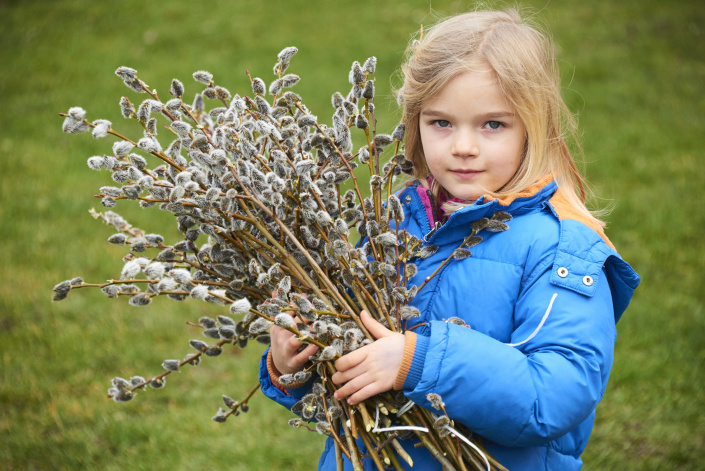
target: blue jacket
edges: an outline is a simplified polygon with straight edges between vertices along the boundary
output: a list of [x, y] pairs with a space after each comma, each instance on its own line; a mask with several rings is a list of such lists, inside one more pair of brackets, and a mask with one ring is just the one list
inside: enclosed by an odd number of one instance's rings
[[[603, 396], [612, 364], [617, 323], [639, 282], [639, 277], [617, 253], [599, 228], [589, 228], [566, 204], [552, 179], [548, 178], [523, 193], [498, 200], [481, 200], [452, 214], [444, 224], [424, 240], [440, 249], [428, 259], [415, 259], [418, 272], [408, 285], [420, 285], [469, 233], [470, 223], [503, 210], [513, 215], [508, 231], [493, 233], [482, 231], [483, 242], [472, 248], [472, 257], [448, 263], [417, 295], [412, 303], [422, 314], [407, 324], [417, 335], [413, 359], [404, 383], [404, 395], [415, 403], [433, 410], [425, 396], [431, 392], [442, 396], [448, 415], [480, 436], [487, 450], [509, 470], [580, 470], [581, 456], [592, 430], [596, 405]], [[414, 183], [399, 193], [406, 212], [401, 228], [421, 238], [432, 232], [428, 216]], [[266, 396], [290, 408], [309, 388], [291, 389], [288, 396], [272, 384], [264, 356], [259, 375]], [[401, 443], [413, 459], [416, 471], [442, 469], [423, 447], [415, 448], [410, 440]], [[318, 469], [336, 470], [332, 438], [328, 440]], [[443, 322], [452, 317], [461, 317], [469, 327]], [[370, 461], [364, 468], [376, 469]], [[346, 459], [346, 469], [352, 469]]]

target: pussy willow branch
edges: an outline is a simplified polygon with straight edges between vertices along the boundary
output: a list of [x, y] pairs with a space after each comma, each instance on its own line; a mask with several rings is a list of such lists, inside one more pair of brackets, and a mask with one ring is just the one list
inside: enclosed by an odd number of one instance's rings
[[[447, 258], [440, 263], [433, 273], [424, 279], [421, 285], [418, 286], [418, 290], [421, 290], [447, 263], [454, 258], [454, 254], [452, 252]], [[475, 229], [473, 229], [470, 235], [463, 240], [463, 241], [459, 246], [459, 248], [463, 247], [466, 244], [474, 237], [475, 237], [478, 231]]]
[[[151, 91], [147, 85], [141, 80], [135, 77], [140, 84], [143, 90], [155, 100], [159, 102], [162, 106], [161, 111], [173, 122], [179, 120], [171, 114], [167, 109], [165, 105], [159, 98], [156, 91]], [[201, 128], [199, 120], [195, 117], [181, 100], [181, 108], [193, 121], [199, 128]], [[210, 135], [208, 133], [204, 133], [209, 144], [213, 145]], [[172, 163], [174, 167], [182, 171], [184, 170], [179, 166]], [[189, 136], [193, 139], [193, 133], [189, 131]], [[144, 125], [139, 119], [139, 121]]]
[[[126, 389], [132, 392], [143, 388], [153, 381], [158, 381], [162, 379], [172, 373], [173, 371], [169, 370], [165, 370], [165, 371], [149, 379], [127, 388]], [[205, 349], [188, 356], [183, 360], [179, 362], [179, 368], [187, 364], [189, 364], [195, 361], [203, 356], [206, 350]], [[223, 339], [208, 347], [209, 348], [217, 347], [219, 348], [230, 341]]]
[[[226, 344], [233, 343], [233, 340], [222, 339], [206, 348], [191, 355], [179, 362], [179, 368], [196, 360], [204, 355], [206, 350], [215, 347], [221, 347]], [[144, 387], [154, 380], [160, 380], [174, 371], [167, 370], [149, 379], [127, 388], [126, 389], [133, 392]], [[269, 316], [254, 309], [249, 311], [257, 316], [265, 319], [271, 323], [274, 323], [274, 319]], [[323, 349], [327, 346], [312, 337], [306, 337], [306, 341], [319, 347], [319, 349]], [[281, 327], [300, 338], [302, 338], [302, 333], [294, 327]], [[210, 292], [208, 293], [221, 299], [234, 302], [226, 297], [219, 296], [214, 293]], [[248, 399], [259, 387], [259, 386], [246, 398]], [[338, 355], [336, 359], [340, 357]]]
[[260, 386], [259, 381], [257, 384], [248, 394], [242, 401], [236, 401], [230, 409], [225, 415], [225, 418], [233, 414], [237, 414], [239, 409], [243, 405], [247, 405], [250, 398], [259, 390], [260, 390]]
[[[339, 455], [340, 452], [345, 453], [349, 460], [351, 460], [351, 456], [349, 452], [341, 441], [338, 434], [338, 430], [335, 424], [336, 420], [335, 419], [330, 421], [330, 432], [335, 441], [336, 455]], [[325, 399], [323, 402], [324, 412], [327, 417], [329, 416], [329, 411]], [[342, 467], [343, 464], [342, 459], [338, 460], [337, 458], [338, 466]]]
[[[183, 167], [180, 166], [174, 162], [165, 155], [160, 152], [155, 151], [151, 151], [150, 153], [164, 161], [166, 163], [172, 166], [180, 171], [183, 171]], [[115, 131], [110, 127], [107, 132], [125, 141], [129, 142], [136, 147], [136, 142], [120, 134]], [[83, 120], [84, 123], [93, 128], [96, 126], [84, 118]], [[66, 113], [59, 113], [60, 116], [65, 117], [69, 115]]]

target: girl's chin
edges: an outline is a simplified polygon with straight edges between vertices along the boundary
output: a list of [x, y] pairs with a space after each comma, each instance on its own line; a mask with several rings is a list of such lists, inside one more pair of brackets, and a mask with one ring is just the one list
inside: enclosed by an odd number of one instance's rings
[[451, 193], [450, 191], [451, 198], [469, 202], [474, 202], [485, 193], [480, 193], [479, 195], [477, 191], [464, 191], [460, 190], [462, 191], [458, 191]]

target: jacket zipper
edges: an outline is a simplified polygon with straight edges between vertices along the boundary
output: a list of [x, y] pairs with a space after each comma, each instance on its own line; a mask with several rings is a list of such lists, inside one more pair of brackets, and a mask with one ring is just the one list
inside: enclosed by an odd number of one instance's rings
[[[433, 221], [429, 221], [429, 226], [431, 229], [424, 237], [424, 241], [427, 241], [443, 224], [440, 219], [434, 197], [431, 190], [426, 190], [429, 198], [430, 205], [431, 205]], [[433, 225], [430, 223], [433, 222]]]
[[438, 213], [437, 208], [434, 197], [431, 191], [432, 190], [427, 190], [427, 194], [429, 198], [430, 204], [431, 202], [432, 213], [434, 220], [434, 227], [438, 226], [438, 223], [442, 223]]

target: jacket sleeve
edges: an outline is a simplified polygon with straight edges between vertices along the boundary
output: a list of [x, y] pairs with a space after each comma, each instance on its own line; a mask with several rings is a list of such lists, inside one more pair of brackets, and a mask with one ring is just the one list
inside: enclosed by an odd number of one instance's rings
[[545, 443], [563, 435], [576, 427], [590, 415], [603, 395], [612, 363], [616, 330], [611, 292], [605, 276], [600, 281], [593, 295], [589, 296], [550, 283], [552, 268], [549, 264], [536, 275], [535, 281], [519, 295], [514, 312], [514, 329], [510, 343], [506, 344], [466, 327], [438, 321], [430, 321], [430, 337], [418, 337], [412, 363], [404, 384], [404, 393], [414, 402], [430, 409], [426, 394], [433, 393], [441, 395], [450, 417], [477, 433], [503, 446], [533, 446]]

